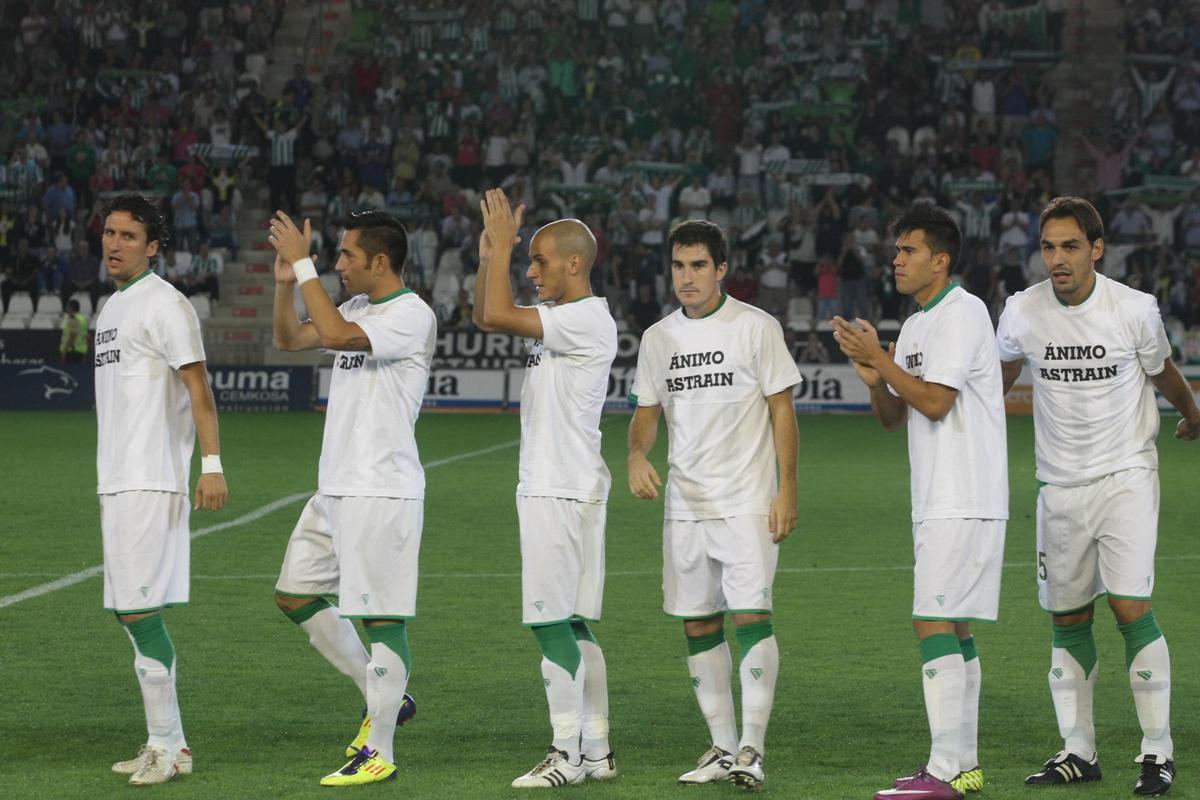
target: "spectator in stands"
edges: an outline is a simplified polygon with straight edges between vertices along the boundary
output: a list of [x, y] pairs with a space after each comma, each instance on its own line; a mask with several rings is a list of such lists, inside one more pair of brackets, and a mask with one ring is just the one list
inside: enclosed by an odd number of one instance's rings
[[826, 364], [830, 362], [830, 358], [828, 350], [815, 331], [809, 331], [804, 345], [796, 359], [799, 363], [816, 364]]
[[176, 248], [183, 251], [192, 252], [196, 250], [200, 235], [199, 225], [200, 219], [200, 197], [189, 181], [184, 181], [171, 198], [171, 206], [173, 214], [173, 226]]
[[219, 252], [211, 250], [209, 240], [205, 239], [200, 241], [198, 252], [193, 256], [189, 285], [190, 291], [184, 291], [188, 295], [203, 291], [208, 294], [211, 301], [217, 302], [220, 296], [219, 287], [219, 280], [224, 268], [224, 260]]
[[61, 335], [59, 347], [60, 357], [60, 362], [66, 364], [81, 364], [85, 362], [89, 351], [90, 342], [88, 317], [81, 313], [81, 306], [77, 300], [71, 299], [65, 304], [66, 311], [61, 326]]
[[217, 213], [210, 218], [208, 225], [208, 237], [210, 244], [215, 247], [227, 249], [230, 259], [237, 260], [239, 249], [235, 216], [232, 206], [226, 205], [221, 207]]
[[841, 291], [837, 265], [832, 256], [826, 253], [818, 255], [818, 261], [816, 269], [816, 285], [817, 317], [818, 321], [828, 322], [841, 311]]
[[759, 282], [755, 276], [751, 274], [749, 270], [744, 267], [739, 267], [735, 271], [733, 276], [727, 280], [724, 286], [725, 293], [738, 300], [751, 304], [758, 305]]
[[39, 282], [38, 277], [41, 264], [37, 256], [30, 247], [29, 240], [23, 236], [17, 240], [17, 248], [4, 270], [5, 281], [0, 285], [0, 299], [2, 299], [4, 314], [8, 313], [12, 296], [20, 291], [30, 295], [34, 311], [36, 312], [39, 298]]
[[654, 295], [654, 288], [652, 284], [642, 283], [638, 288], [636, 297], [630, 305], [627, 317], [627, 324], [630, 331], [639, 335], [660, 319], [661, 307]]
[[67, 262], [65, 256], [59, 252], [57, 246], [50, 245], [44, 249], [37, 276], [37, 287], [39, 295], [49, 293], [59, 293], [65, 284], [67, 271]]
[[101, 268], [98, 258], [91, 256], [87, 240], [81, 239], [74, 243], [66, 258], [67, 263], [66, 278], [61, 288], [60, 297], [64, 308], [75, 292], [86, 292], [90, 300], [89, 312], [94, 314], [101, 291], [99, 273]]

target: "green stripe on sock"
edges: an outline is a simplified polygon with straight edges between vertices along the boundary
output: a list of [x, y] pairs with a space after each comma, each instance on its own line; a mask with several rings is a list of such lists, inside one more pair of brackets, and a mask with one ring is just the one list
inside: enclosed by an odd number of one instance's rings
[[695, 656], [714, 648], [718, 647], [726, 641], [723, 627], [709, 634], [698, 636], [686, 636], [689, 656]]
[[1163, 636], [1162, 632], [1156, 620], [1153, 608], [1131, 622], [1124, 624], [1118, 624], [1118, 628], [1124, 638], [1127, 664], [1127, 669], [1131, 666], [1134, 659], [1141, 650], [1154, 641]]
[[735, 629], [735, 635], [743, 658], [755, 644], [774, 635], [772, 622], [770, 618], [763, 620], [739, 626]]
[[400, 657], [405, 666], [406, 671], [411, 677], [411, 657], [407, 635], [407, 626], [403, 620], [399, 620], [371, 625], [364, 625], [368, 640], [373, 644], [381, 644], [387, 647]]
[[964, 662], [968, 662], [977, 658], [978, 654], [974, 636], [970, 636], [959, 641], [960, 648], [963, 656]]
[[1090, 675], [1098, 660], [1098, 654], [1093, 632], [1093, 619], [1078, 624], [1066, 626], [1054, 625], [1052, 646], [1066, 650], [1083, 668], [1085, 677]]
[[587, 641], [599, 645], [586, 621], [582, 619], [573, 619], [569, 622], [576, 641]]
[[138, 652], [145, 657], [160, 661], [168, 670], [172, 670], [175, 659], [175, 648], [167, 630], [164, 621], [160, 615], [156, 614], [128, 623], [126, 627], [133, 639]]
[[312, 601], [292, 610], [283, 612], [289, 619], [298, 625], [302, 624], [324, 609], [330, 608], [331, 604], [323, 598], [317, 597]]
[[952, 633], [938, 633], [919, 640], [919, 651], [923, 663], [927, 663], [938, 658], [949, 655], [962, 654], [962, 650], [957, 636]]
[[581, 661], [581, 654], [570, 622], [566, 621], [547, 625], [538, 625], [531, 628], [538, 641], [545, 658], [561, 667], [574, 678]]

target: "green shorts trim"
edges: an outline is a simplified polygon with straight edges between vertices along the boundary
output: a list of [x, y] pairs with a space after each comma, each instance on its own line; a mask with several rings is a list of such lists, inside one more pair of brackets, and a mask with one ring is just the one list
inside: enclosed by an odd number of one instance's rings
[[415, 619], [415, 615], [406, 616], [402, 615], [374, 615], [370, 614], [362, 615], [353, 615], [339, 614], [340, 618], [351, 620], [353, 619], [366, 620], [390, 620], [403, 621]]
[[940, 617], [913, 615], [911, 619], [921, 621], [956, 622], [965, 622], [991, 624], [996, 624], [997, 619], [991, 619], [972, 617]]
[[189, 602], [182, 602], [180, 603], [168, 603], [161, 606], [132, 610], [123, 610], [106, 607], [102, 610], [119, 615], [126, 615], [152, 613], [168, 608], [176, 608], [189, 606]]
[[735, 614], [756, 614], [773, 615], [772, 610], [762, 609], [728, 609], [721, 611], [715, 611], [707, 614], [695, 615], [680, 615], [667, 613], [666, 616], [675, 619], [687, 621], [705, 620]]
[[529, 623], [521, 622], [522, 627], [528, 628], [567, 623], [574, 621], [582, 621], [591, 623], [600, 622], [599, 618], [586, 617], [579, 615], [573, 615], [567, 618], [557, 620], [543, 621]]
[[1108, 593], [1109, 597], [1123, 600], [1146, 601], [1153, 599], [1149, 596], [1131, 596]]
[[337, 597], [336, 593], [310, 594], [292, 593], [281, 591], [276, 589], [274, 593], [279, 596], [303, 599], [315, 599], [329, 597]]

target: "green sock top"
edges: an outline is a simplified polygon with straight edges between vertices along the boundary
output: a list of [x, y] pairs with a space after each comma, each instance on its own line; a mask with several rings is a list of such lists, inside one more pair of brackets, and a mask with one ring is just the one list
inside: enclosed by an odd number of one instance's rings
[[577, 641], [587, 641], [599, 645], [586, 621], [582, 619], [577, 618], [570, 621], [571, 628]]
[[302, 624], [324, 609], [332, 607], [330, 603], [322, 597], [315, 597], [312, 602], [309, 602], [293, 610], [284, 612], [289, 619], [298, 625]]
[[721, 628], [711, 633], [698, 636], [686, 636], [689, 656], [698, 655], [711, 649], [718, 647], [726, 641], [725, 636], [724, 629]]
[[407, 627], [404, 620], [390, 620], [383, 623], [372, 625], [364, 625], [368, 640], [373, 644], [380, 644], [387, 647], [399, 656], [405, 665], [406, 670], [411, 676], [411, 657], [407, 635]]
[[1052, 647], [1064, 649], [1083, 667], [1085, 677], [1089, 676], [1098, 661], [1098, 655], [1093, 630], [1093, 619], [1067, 626], [1054, 625]]
[[960, 648], [963, 656], [964, 662], [968, 662], [977, 658], [978, 654], [974, 636], [970, 636], [959, 641]]
[[1118, 624], [1118, 628], [1125, 640], [1126, 651], [1127, 669], [1131, 666], [1136, 655], [1145, 647], [1164, 635], [1157, 623], [1153, 608], [1133, 621], [1123, 624]]
[[768, 618], [764, 620], [749, 623], [736, 627], [735, 634], [743, 659], [748, 651], [759, 642], [774, 635], [773, 630], [773, 621]]
[[962, 649], [956, 634], [952, 633], [939, 633], [925, 637], [919, 641], [919, 651], [923, 663], [927, 663], [940, 657], [957, 654], [962, 656]]
[[163, 618], [158, 613], [129, 623], [125, 626], [133, 638], [137, 651], [145, 657], [160, 661], [168, 670], [172, 670], [175, 659], [175, 648], [167, 630]]
[[581, 655], [575, 635], [570, 623], [565, 621], [547, 625], [536, 625], [531, 628], [541, 648], [545, 658], [563, 668], [574, 678], [581, 662]]

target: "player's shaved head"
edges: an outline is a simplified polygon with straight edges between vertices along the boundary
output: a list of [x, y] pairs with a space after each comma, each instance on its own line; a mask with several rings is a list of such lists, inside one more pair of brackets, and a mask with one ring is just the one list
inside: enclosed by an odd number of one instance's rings
[[597, 245], [595, 237], [587, 226], [579, 220], [571, 218], [551, 222], [539, 229], [535, 234], [534, 238], [542, 237], [547, 238], [554, 243], [555, 253], [559, 259], [567, 260], [574, 256], [580, 256], [585, 271], [590, 270], [596, 257]]

